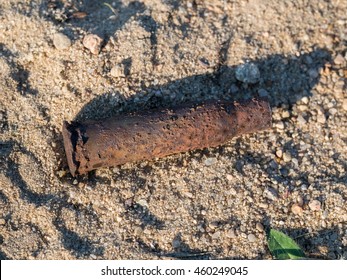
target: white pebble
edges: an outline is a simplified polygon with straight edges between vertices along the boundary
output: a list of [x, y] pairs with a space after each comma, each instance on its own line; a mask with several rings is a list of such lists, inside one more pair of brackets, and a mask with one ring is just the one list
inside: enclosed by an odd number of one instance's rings
[[317, 121], [322, 124], [324, 124], [326, 122], [326, 118], [324, 114], [319, 115], [317, 117]]
[[144, 199], [140, 199], [137, 203], [143, 207], [148, 207], [148, 204], [146, 200]]
[[334, 64], [335, 64], [339, 65], [344, 63], [344, 57], [340, 54], [338, 54], [334, 59]]
[[249, 234], [247, 237], [249, 242], [255, 242], [257, 239], [255, 235], [253, 234]]
[[319, 211], [321, 208], [321, 202], [317, 200], [314, 200], [310, 201], [308, 205], [309, 205], [309, 208], [313, 211]]
[[309, 100], [307, 96], [305, 96], [301, 99], [302, 103], [307, 104], [309, 103]]
[[53, 43], [56, 49], [61, 50], [63, 50], [69, 48], [71, 45], [71, 40], [65, 35], [61, 33], [57, 33], [53, 35]]
[[280, 121], [281, 122], [279, 122], [275, 124], [276, 128], [277, 128], [281, 130], [285, 129], [284, 128], [284, 123]]
[[342, 102], [342, 106], [343, 110], [347, 111], [347, 99], [344, 99], [343, 104]]
[[85, 36], [82, 43], [85, 48], [89, 49], [92, 54], [98, 54], [100, 51], [101, 45], [103, 41], [100, 37], [94, 34], [89, 34]]

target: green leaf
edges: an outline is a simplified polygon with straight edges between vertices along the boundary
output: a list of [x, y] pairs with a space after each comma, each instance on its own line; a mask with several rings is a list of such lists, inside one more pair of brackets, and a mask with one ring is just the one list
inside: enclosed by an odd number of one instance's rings
[[274, 258], [281, 260], [291, 259], [296, 260], [305, 258], [304, 252], [300, 248], [295, 241], [285, 234], [279, 231], [272, 229], [271, 228], [267, 242], [268, 240], [268, 246]]

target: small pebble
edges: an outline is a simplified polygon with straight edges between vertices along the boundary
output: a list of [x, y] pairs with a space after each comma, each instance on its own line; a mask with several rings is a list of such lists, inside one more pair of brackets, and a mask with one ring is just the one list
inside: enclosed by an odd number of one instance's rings
[[275, 124], [276, 128], [280, 129], [281, 130], [285, 129], [284, 128], [284, 123], [280, 121], [281, 122], [278, 122]]
[[270, 187], [268, 187], [264, 192], [263, 194], [269, 199], [274, 201], [278, 199], [279, 195], [278, 197], [278, 193], [277, 190], [274, 189]]
[[255, 242], [257, 239], [255, 235], [253, 234], [249, 234], [247, 237], [249, 242]]
[[119, 224], [122, 220], [122, 217], [118, 216], [117, 215], [116, 220]]
[[306, 105], [298, 105], [297, 107], [299, 111], [304, 112], [308, 110], [308, 106]]
[[299, 124], [300, 125], [305, 125], [306, 124], [306, 120], [304, 119], [302, 115], [298, 115], [297, 120], [297, 121]]
[[217, 159], [215, 158], [207, 158], [204, 162], [204, 163], [206, 166], [210, 166], [216, 163], [217, 161]]
[[291, 208], [292, 213], [294, 213], [296, 215], [301, 215], [303, 214], [303, 210], [302, 207], [301, 207], [297, 204], [293, 204]]
[[259, 207], [263, 209], [267, 209], [269, 207], [268, 204], [264, 203], [259, 203]]
[[59, 170], [58, 172], [57, 170], [57, 175], [61, 178], [67, 174], [67, 171], [65, 170]]
[[236, 79], [244, 83], [253, 84], [257, 83], [259, 81], [260, 77], [260, 72], [257, 66], [253, 63], [247, 63], [237, 67], [236, 70], [235, 75], [236, 73]]
[[113, 77], [120, 77], [124, 76], [124, 68], [122, 66], [116, 65], [117, 66], [112, 67], [110, 71], [110, 75]]
[[283, 154], [283, 151], [282, 150], [278, 150], [276, 151], [276, 155], [278, 158], [282, 158]]
[[5, 219], [0, 219], [0, 225], [5, 225], [6, 222]]
[[235, 177], [230, 174], [228, 174], [227, 173], [226, 178], [228, 181], [232, 181], [234, 178]]
[[346, 111], [347, 111], [347, 99], [344, 99], [342, 105], [342, 109]]
[[77, 185], [78, 184], [78, 180], [76, 178], [73, 182], [73, 185]]
[[259, 222], [257, 222], [256, 225], [256, 229], [261, 232], [265, 231], [264, 230], [264, 226]]
[[283, 111], [282, 114], [282, 118], [289, 118], [290, 116], [290, 115], [289, 111], [285, 110], [287, 111]]
[[213, 233], [211, 237], [213, 238], [211, 239], [219, 239], [221, 234], [221, 232], [219, 231], [215, 231], [217, 232]]
[[322, 218], [324, 219], [328, 218], [329, 212], [326, 210], [324, 210], [322, 214]]
[[313, 79], [317, 78], [319, 76], [319, 72], [315, 69], [310, 69], [308, 72], [309, 76]]
[[63, 50], [69, 48], [71, 45], [71, 40], [65, 35], [61, 33], [57, 33], [53, 35], [53, 44], [57, 50]]
[[137, 203], [143, 207], [148, 207], [148, 204], [146, 200], [144, 199], [140, 199]]
[[290, 154], [291, 153], [286, 152], [283, 154], [283, 158], [284, 162], [290, 162], [292, 158]]
[[322, 124], [324, 124], [326, 122], [326, 118], [324, 114], [319, 115], [317, 117], [317, 121]]
[[209, 225], [209, 228], [214, 229], [216, 229], [218, 226], [218, 222], [213, 222], [209, 223], [208, 227]]
[[174, 238], [174, 240], [172, 242], [172, 247], [175, 248], [179, 248], [181, 246], [181, 242], [180, 238]]
[[304, 202], [302, 196], [299, 196], [297, 199], [297, 203], [301, 208], [303, 206]]
[[236, 236], [235, 231], [233, 229], [229, 229], [226, 234], [227, 237], [230, 238], [235, 238]]
[[291, 160], [294, 165], [297, 166], [299, 165], [299, 163], [298, 159], [294, 158], [291, 159], [293, 160]]
[[262, 97], [268, 97], [269, 95], [269, 93], [264, 89], [259, 89], [258, 92], [259, 96]]
[[332, 108], [330, 110], [329, 108], [329, 113], [330, 115], [334, 115], [339, 111], [335, 108]]
[[94, 34], [89, 34], [85, 36], [82, 43], [85, 48], [89, 49], [92, 54], [99, 54], [102, 42], [103, 42], [103, 39], [102, 39], [98, 36]]
[[308, 205], [311, 210], [314, 211], [319, 211], [321, 208], [321, 202], [317, 200], [313, 200], [311, 201], [310, 201]]
[[198, 225], [197, 228], [200, 232], [205, 232], [205, 228], [201, 225]]
[[339, 65], [344, 63], [344, 61], [345, 61], [343, 56], [340, 54], [338, 54], [334, 59], [334, 64], [335, 64]]
[[307, 96], [303, 96], [305, 97], [301, 98], [301, 102], [305, 104], [308, 104], [309, 102], [309, 100]]

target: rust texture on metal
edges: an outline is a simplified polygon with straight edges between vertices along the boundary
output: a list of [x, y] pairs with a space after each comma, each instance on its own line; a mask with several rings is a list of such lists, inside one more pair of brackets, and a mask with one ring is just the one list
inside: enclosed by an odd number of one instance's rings
[[250, 133], [271, 128], [271, 110], [268, 102], [264, 100], [253, 99], [245, 102], [215, 101], [209, 101], [199, 105], [185, 105], [169, 109], [150, 111], [118, 116], [114, 118], [98, 121], [87, 121], [83, 123], [75, 122], [63, 122], [63, 137], [65, 150], [70, 171], [73, 176], [80, 174], [102, 167], [109, 167], [142, 160], [148, 160], [186, 151], [208, 147], [214, 147], [222, 144], [236, 136], [246, 133]]

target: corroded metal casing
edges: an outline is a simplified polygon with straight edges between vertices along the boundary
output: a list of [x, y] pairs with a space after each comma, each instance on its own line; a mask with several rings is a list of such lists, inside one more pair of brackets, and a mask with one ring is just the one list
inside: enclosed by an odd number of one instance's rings
[[73, 122], [69, 123], [65, 121], [63, 125], [63, 139], [69, 168], [72, 175], [83, 174], [101, 167], [109, 167], [142, 160], [148, 160], [186, 151], [208, 147], [214, 147], [224, 143], [236, 136], [271, 128], [271, 110], [268, 102], [264, 100], [253, 99], [242, 103], [226, 101], [209, 101], [199, 105], [184, 105], [173, 108], [122, 115], [112, 118], [100, 121]]

